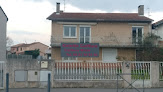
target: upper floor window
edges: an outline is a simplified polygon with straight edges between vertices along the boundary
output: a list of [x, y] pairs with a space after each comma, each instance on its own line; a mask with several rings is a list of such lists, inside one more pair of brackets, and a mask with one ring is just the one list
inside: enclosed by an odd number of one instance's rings
[[63, 28], [63, 37], [66, 38], [76, 38], [76, 26], [72, 25], [64, 25]]
[[141, 44], [143, 39], [143, 27], [132, 27], [132, 43], [135, 44]]
[[80, 39], [79, 38], [80, 42], [81, 43], [90, 43], [90, 27], [86, 27], [82, 26], [84, 27], [80, 27], [80, 37], [79, 35]]

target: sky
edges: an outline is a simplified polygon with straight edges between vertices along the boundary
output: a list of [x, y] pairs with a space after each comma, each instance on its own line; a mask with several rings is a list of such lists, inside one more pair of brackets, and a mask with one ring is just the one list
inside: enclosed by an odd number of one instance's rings
[[51, 30], [51, 21], [46, 19], [51, 14], [56, 11], [56, 2], [60, 2], [61, 4], [61, 10], [64, 10], [64, 12], [82, 12], [103, 13], [137, 13], [138, 6], [140, 5], [144, 5], [145, 16], [149, 17], [154, 20], [153, 22], [163, 19], [163, 4], [162, 6], [163, 1], [161, 0], [0, 0], [0, 5], [8, 17], [7, 28], [7, 36], [8, 36], [13, 40], [14, 44], [23, 43], [41, 42], [49, 46], [50, 46]]

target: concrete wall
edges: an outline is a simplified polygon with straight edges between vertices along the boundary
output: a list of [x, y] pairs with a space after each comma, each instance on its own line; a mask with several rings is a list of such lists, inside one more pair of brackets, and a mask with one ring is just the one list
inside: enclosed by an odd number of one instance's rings
[[0, 6], [0, 61], [6, 61], [6, 32], [7, 20], [6, 16], [5, 16], [3, 11], [2, 10]]
[[[8, 59], [6, 65], [6, 72], [8, 72], [10, 77], [9, 80], [11, 81], [9, 81], [10, 83], [9, 84], [10, 88], [20, 88], [33, 87], [37, 87], [46, 86], [46, 83], [42, 82], [40, 82], [40, 71], [46, 71], [50, 70], [51, 72], [52, 68], [52, 65], [50, 60], [48, 63], [48, 68], [46, 69], [41, 68], [40, 61], [35, 60], [34, 58], [34, 60], [30, 59], [32, 60], [25, 59], [27, 60], [23, 59]], [[27, 77], [26, 75], [27, 79], [25, 81], [21, 81], [17, 82], [15, 79], [15, 71], [27, 71]], [[37, 72], [37, 76], [38, 75], [37, 78], [36, 77], [36, 76], [29, 76], [29, 74], [33, 72], [30, 71]], [[28, 79], [32, 77], [33, 78], [34, 78], [39, 79], [37, 81], [31, 80]]]
[[[34, 60], [16, 59], [8, 59], [6, 65], [6, 72], [9, 73], [10, 83], [10, 88], [32, 88], [34, 87], [43, 88], [47, 87], [47, 79], [45, 79], [46, 75], [46, 73], [51, 73], [51, 87], [56, 87], [79, 88], [83, 87], [90, 88], [116, 88], [117, 86], [116, 87], [117, 80], [96, 80], [92, 81], [84, 80], [74, 80], [70, 81], [62, 80], [54, 80], [54, 76], [55, 66], [54, 61], [49, 61], [48, 64], [48, 68], [41, 68], [41, 61]], [[144, 83], [146, 88], [157, 87], [163, 87], [163, 82], [161, 81], [159, 81], [159, 62], [155, 61], [152, 61], [150, 67], [151, 68], [150, 73], [150, 80], [145, 80]], [[122, 66], [123, 75], [120, 75], [125, 79], [119, 79], [118, 83], [118, 87], [121, 88], [127, 87], [128, 85], [128, 83], [124, 80], [126, 80], [129, 82], [133, 82], [133, 80], [131, 80], [131, 75], [124, 75], [126, 74], [130, 74], [131, 72], [131, 67], [126, 67], [126, 63], [129, 63], [130, 65], [130, 62], [124, 62]], [[24, 81], [16, 81], [17, 79], [15, 80], [15, 71], [27, 71], [26, 80]], [[143, 81], [139, 80], [135, 82], [134, 83], [133, 85], [137, 88], [142, 88], [142, 85]], [[21, 75], [18, 77], [22, 77]], [[49, 71], [47, 72], [44, 71]], [[44, 61], [46, 61], [45, 59]], [[36, 72], [38, 73], [35, 73]]]

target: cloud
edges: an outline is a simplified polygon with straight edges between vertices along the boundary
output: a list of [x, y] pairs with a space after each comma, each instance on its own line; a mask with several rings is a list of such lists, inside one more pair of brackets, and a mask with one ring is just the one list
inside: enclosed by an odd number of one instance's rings
[[46, 34], [33, 32], [21, 31], [15, 30], [17, 31], [14, 31], [8, 32], [8, 36], [11, 37], [12, 41], [13, 39], [14, 44], [23, 43], [28, 43], [37, 42], [41, 42], [49, 46], [50, 46], [50, 35]]
[[[51, 25], [51, 21], [45, 19], [54, 12], [56, 11], [56, 2], [61, 2], [61, 10], [64, 10], [64, 7], [63, 0], [0, 0], [0, 4], [2, 8], [3, 8], [9, 19], [7, 26], [8, 36], [9, 36], [14, 40], [14, 44], [25, 42], [30, 43], [30, 42], [39, 41], [47, 45], [50, 45]], [[114, 13], [133, 13], [137, 12], [137, 9], [138, 5], [143, 4], [145, 5], [145, 14], [148, 18], [148, 12], [151, 12], [149, 17], [157, 21], [163, 18], [163, 7], [161, 3], [160, 4], [161, 0], [154, 0], [156, 1], [148, 0], [134, 0], [136, 1], [128, 0], [93, 0], [95, 1], [87, 0], [66, 0], [66, 12], [83, 12], [102, 13], [107, 13], [105, 12]], [[146, 9], [149, 7], [150, 11]]]

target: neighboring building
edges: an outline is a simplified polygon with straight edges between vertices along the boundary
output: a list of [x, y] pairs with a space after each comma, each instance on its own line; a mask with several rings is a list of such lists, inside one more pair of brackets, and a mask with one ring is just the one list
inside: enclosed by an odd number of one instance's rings
[[40, 50], [40, 56], [44, 56], [43, 57], [45, 56], [45, 51], [50, 47], [42, 43], [38, 42], [33, 42], [35, 43], [27, 44], [23, 43], [12, 46], [11, 47], [11, 52], [14, 54], [18, 54], [16, 55], [23, 54], [24, 54], [25, 51], [28, 51], [38, 49]]
[[51, 48], [48, 48], [45, 52], [45, 59], [51, 59]]
[[99, 43], [100, 47], [99, 52], [99, 57], [93, 58], [92, 59], [94, 61], [109, 62], [114, 62], [126, 60], [128, 61], [132, 61], [136, 59], [136, 49], [139, 43], [141, 43], [144, 37], [147, 33], [151, 32], [151, 23], [153, 20], [149, 18], [144, 16], [144, 6], [142, 5], [141, 4], [138, 8], [138, 13], [69, 13], [61, 11], [60, 10], [60, 3], [57, 3], [57, 11], [55, 12], [46, 19], [48, 19], [52, 21], [52, 36], [51, 41], [52, 53], [52, 59], [55, 59], [55, 61], [72, 61], [76, 60], [81, 61], [90, 61], [91, 59], [91, 58], [82, 58], [84, 57], [72, 58], [73, 57], [65, 58], [61, 57], [60, 46], [61, 48], [61, 43]]
[[0, 89], [4, 87], [4, 83], [5, 71], [4, 72], [5, 68], [4, 70], [5, 64], [4, 64], [6, 60], [6, 36], [7, 24], [8, 18], [5, 13], [1, 7], [0, 5]]
[[160, 40], [159, 38], [158, 44], [162, 46], [163, 46], [163, 19], [159, 21], [157, 21], [157, 22], [152, 24], [152, 27], [153, 31], [152, 29], [153, 33], [154, 33], [158, 36], [162, 37], [161, 38]]
[[5, 13], [1, 7], [0, 5], [0, 61], [6, 61], [6, 35], [7, 23], [8, 19]]

